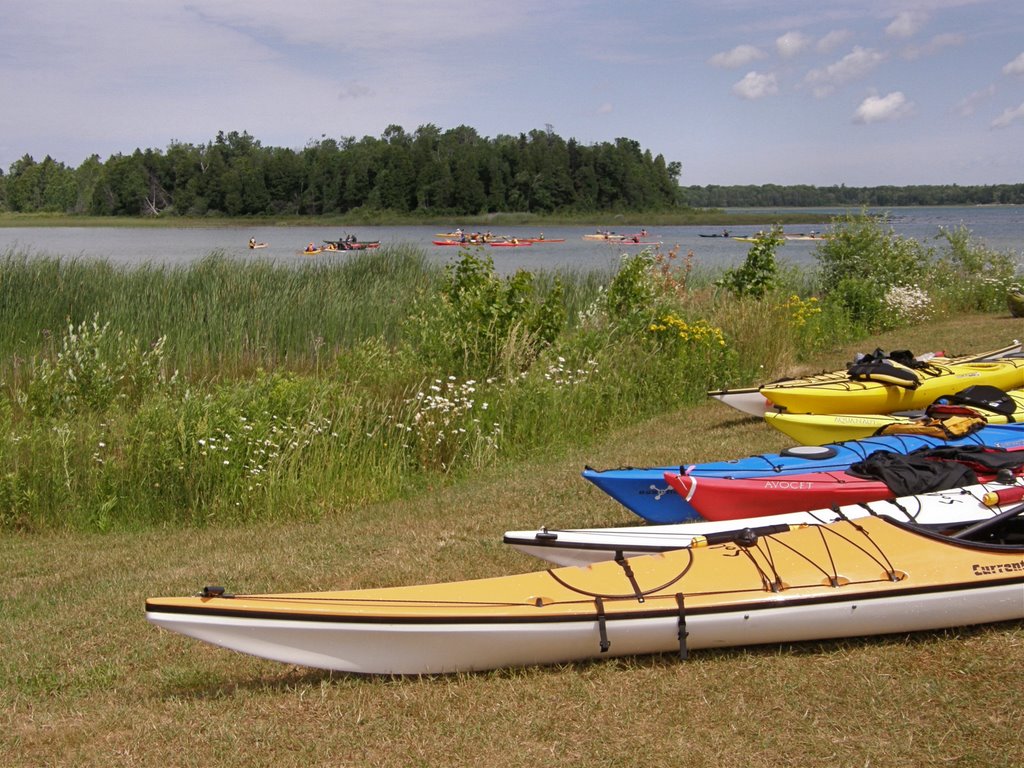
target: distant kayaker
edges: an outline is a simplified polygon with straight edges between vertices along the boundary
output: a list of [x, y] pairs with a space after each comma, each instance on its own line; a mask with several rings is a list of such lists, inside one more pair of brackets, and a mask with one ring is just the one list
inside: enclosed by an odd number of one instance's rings
[[249, 247], [253, 250], [256, 246], [256, 240], [254, 237], [249, 239]]

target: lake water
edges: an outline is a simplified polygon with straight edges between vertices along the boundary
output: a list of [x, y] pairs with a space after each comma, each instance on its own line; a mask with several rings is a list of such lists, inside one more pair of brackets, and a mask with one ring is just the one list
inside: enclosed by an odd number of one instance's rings
[[[300, 254], [305, 245], [354, 233], [362, 240], [380, 240], [382, 244], [407, 243], [419, 245], [438, 263], [447, 263], [456, 256], [458, 248], [434, 246], [431, 241], [445, 228], [435, 226], [362, 227], [341, 228], [312, 225], [308, 226], [204, 227], [191, 228], [51, 227], [0, 228], [0, 254], [14, 250], [32, 255], [101, 259], [117, 265], [134, 266], [144, 264], [185, 265], [218, 250], [238, 259], [267, 259], [289, 263], [304, 263], [310, 258]], [[896, 233], [928, 243], [939, 234], [941, 228], [968, 227], [973, 236], [995, 250], [1024, 259], [1024, 206], [981, 206], [973, 207], [913, 207], [885, 209]], [[583, 235], [595, 232], [595, 227], [543, 227], [545, 238], [566, 240], [536, 244], [528, 247], [483, 249], [494, 259], [497, 271], [507, 275], [521, 268], [533, 271], [561, 269], [584, 270], [612, 268], [624, 252], [635, 251], [637, 247], [584, 240]], [[678, 245], [683, 255], [692, 250], [696, 266], [717, 268], [742, 264], [750, 244], [723, 237], [701, 237], [721, 230], [711, 226], [650, 226], [648, 240], [661, 241], [663, 251]], [[814, 241], [789, 241], [777, 252], [780, 261], [797, 265], [813, 263]], [[523, 237], [536, 237], [540, 231], [535, 227], [501, 227], [495, 234]], [[786, 232], [805, 232], [826, 227], [822, 224], [786, 225]], [[266, 249], [252, 251], [246, 246], [250, 236], [269, 244]], [[732, 235], [754, 234], [756, 226], [735, 226]], [[346, 252], [321, 254], [314, 259], [347, 259]], [[840, 213], [839, 209], [808, 209], [795, 212]], [[634, 233], [635, 226], [606, 227], [624, 233]], [[777, 210], [793, 214], [793, 208]]]

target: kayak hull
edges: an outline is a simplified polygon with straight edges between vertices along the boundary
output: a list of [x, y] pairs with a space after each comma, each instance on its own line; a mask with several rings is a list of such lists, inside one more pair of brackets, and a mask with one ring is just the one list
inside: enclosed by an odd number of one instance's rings
[[[761, 391], [762, 387], [743, 387], [709, 391], [708, 396], [745, 413], [759, 417], [776, 410], [774, 405]], [[927, 358], [940, 362], [954, 363], [996, 360], [1021, 354], [1021, 343], [1015, 342], [1005, 347], [973, 355], [948, 358], [941, 355], [931, 355]], [[776, 389], [848, 381], [848, 374], [846, 370], [823, 373], [807, 377], [793, 378], [786, 379], [761, 386]]]
[[[803, 445], [819, 445], [827, 443], [863, 439], [878, 435], [881, 430], [901, 425], [913, 425], [917, 419], [913, 416], [894, 414], [806, 414], [768, 411], [763, 416], [768, 424]], [[1014, 390], [1006, 393], [1018, 406], [1012, 417], [988, 411], [977, 411], [990, 424], [1007, 424], [1011, 419], [1015, 422], [1024, 421], [1024, 390]]]
[[[935, 527], [974, 522], [992, 517], [1024, 500], [1024, 481], [1019, 480], [1013, 485], [987, 483], [907, 497], [765, 516], [751, 519], [600, 528], [568, 529], [541, 528], [537, 530], [505, 531], [502, 542], [523, 553], [560, 566], [586, 566], [605, 561], [681, 549], [725, 533], [749, 527], [755, 531], [785, 525], [824, 525], [844, 520], [883, 515], [907, 523]], [[985, 495], [998, 492], [1003, 498], [1002, 503], [986, 504]]]
[[481, 580], [378, 589], [262, 595], [217, 595], [147, 599], [146, 618], [158, 626], [226, 648], [286, 663], [356, 673], [391, 674], [449, 673], [674, 651], [686, 656], [689, 650], [906, 632], [1024, 618], [1024, 547], [974, 545], [927, 534], [876, 517], [780, 532], [758, 538], [598, 564], [585, 568], [563, 568]]
[[963, 438], [948, 440], [922, 435], [892, 435], [813, 447], [788, 449], [778, 454], [756, 455], [734, 460], [701, 463], [687, 466], [631, 467], [602, 470], [587, 467], [581, 475], [646, 521], [657, 524], [676, 523], [702, 519], [698, 510], [665, 481], [665, 472], [679, 472], [699, 478], [710, 477], [739, 479], [765, 477], [778, 478], [810, 472], [842, 472], [855, 462], [862, 461], [875, 451], [882, 450], [905, 454], [926, 447], [977, 445], [1010, 450], [1024, 447], [1024, 424], [989, 425]]
[[923, 409], [941, 397], [951, 395], [973, 385], [988, 385], [1007, 391], [1024, 387], [1024, 360], [1017, 358], [1007, 358], [999, 360], [940, 365], [941, 373], [924, 377], [915, 389], [876, 381], [842, 381], [814, 384], [802, 387], [769, 385], [761, 387], [761, 392], [776, 408], [793, 413], [885, 414], [903, 410]]

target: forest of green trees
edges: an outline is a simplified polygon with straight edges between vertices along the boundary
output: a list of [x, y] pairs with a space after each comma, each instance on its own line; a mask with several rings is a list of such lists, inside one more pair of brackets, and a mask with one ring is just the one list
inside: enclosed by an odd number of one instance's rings
[[910, 206], [1012, 204], [1024, 204], [1024, 183], [1016, 184], [962, 186], [954, 184], [946, 185], [932, 185], [849, 187], [844, 185], [821, 187], [806, 185], [781, 185], [689, 186], [682, 189], [685, 205], [702, 208], [752, 207], [875, 207]]
[[26, 154], [0, 178], [0, 209], [16, 212], [45, 212], [127, 216], [169, 214], [187, 216], [314, 215], [347, 213], [357, 209], [405, 214], [475, 214], [493, 212], [667, 211], [680, 206], [679, 163], [667, 163], [628, 138], [584, 147], [573, 139], [566, 141], [549, 130], [487, 139], [466, 125], [444, 131], [426, 124], [411, 134], [393, 125], [379, 138], [337, 140], [324, 137], [300, 150], [265, 146], [246, 133], [222, 133], [204, 146], [173, 142], [166, 151], [147, 149], [102, 160], [95, 154], [74, 169], [48, 156], [38, 162]]
[[935, 185], [931, 186], [817, 187], [808, 185], [680, 186], [681, 165], [643, 148], [628, 137], [589, 146], [561, 138], [549, 128], [515, 136], [481, 137], [472, 127], [462, 126], [444, 131], [429, 123], [410, 133], [393, 124], [379, 137], [331, 139], [323, 136], [300, 150], [265, 146], [247, 133], [219, 133], [213, 141], [198, 145], [173, 141], [165, 151], [149, 149], [113, 155], [103, 161], [95, 154], [74, 169], [48, 155], [39, 162], [27, 154], [0, 173], [0, 212], [112, 216], [269, 216], [347, 214], [354, 211], [388, 213], [400, 216], [469, 216], [489, 213], [578, 214], [617, 212], [681, 212], [692, 208], [926, 205], [1024, 203], [1024, 184], [983, 186]]

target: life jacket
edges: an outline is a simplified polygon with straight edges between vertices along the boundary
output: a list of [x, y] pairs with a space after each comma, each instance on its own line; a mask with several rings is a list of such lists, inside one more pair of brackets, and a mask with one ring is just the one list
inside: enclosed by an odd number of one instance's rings
[[909, 389], [916, 389], [920, 384], [924, 375], [936, 375], [943, 370], [926, 361], [917, 360], [909, 350], [898, 350], [888, 354], [879, 348], [872, 353], [860, 356], [855, 362], [848, 366], [847, 373], [850, 380], [859, 381], [871, 381], [894, 385]]
[[848, 378], [853, 381], [870, 381], [899, 386], [908, 389], [915, 389], [921, 384], [921, 378], [915, 371], [901, 364], [891, 360], [871, 360], [873, 361], [856, 363], [848, 368]]
[[987, 424], [987, 420], [981, 415], [974, 413], [969, 415], [949, 415], [939, 418], [929, 416], [909, 422], [893, 423], [882, 427], [875, 432], [876, 435], [911, 434], [926, 435], [948, 440], [964, 437], [978, 430]]

